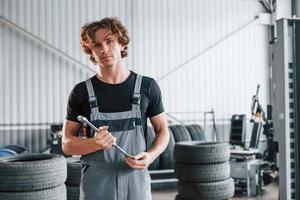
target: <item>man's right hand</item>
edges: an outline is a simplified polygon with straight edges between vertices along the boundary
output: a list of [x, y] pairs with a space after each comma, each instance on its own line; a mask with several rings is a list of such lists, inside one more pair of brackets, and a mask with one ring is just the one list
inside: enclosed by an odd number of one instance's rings
[[99, 131], [95, 133], [94, 137], [96, 142], [99, 146], [100, 149], [110, 149], [115, 142], [116, 140], [116, 138], [112, 136], [113, 135], [109, 132], [108, 131], [108, 126], [102, 126], [98, 128], [99, 130]]

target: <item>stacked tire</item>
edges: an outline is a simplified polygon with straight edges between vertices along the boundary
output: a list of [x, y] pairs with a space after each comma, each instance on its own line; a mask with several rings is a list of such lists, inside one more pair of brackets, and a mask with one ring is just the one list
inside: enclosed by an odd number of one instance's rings
[[79, 158], [69, 157], [71, 158], [67, 158], [67, 178], [66, 182], [67, 192], [67, 200], [78, 200], [79, 198], [80, 190], [81, 172], [81, 162]]
[[181, 125], [177, 124], [179, 125], [173, 125], [169, 126], [170, 129], [173, 134], [174, 138], [175, 138], [175, 142], [187, 141], [191, 141], [192, 139], [190, 134], [188, 130], [185, 126]]
[[66, 191], [65, 182], [67, 174], [66, 169], [66, 161], [64, 157], [60, 155], [50, 154], [24, 154], [6, 158], [2, 158], [0, 161], [0, 199], [11, 200], [40, 200], [44, 199], [51, 200], [66, 200]]
[[[169, 126], [169, 129], [170, 137], [168, 145], [164, 152], [149, 166], [149, 170], [173, 169], [174, 169], [175, 164], [174, 155], [173, 157], [174, 151], [175, 143], [185, 141], [190, 141], [194, 140], [201, 141], [205, 141], [205, 137], [204, 132], [200, 125], [195, 124], [183, 126], [184, 125], [176, 124], [178, 125], [173, 125]], [[147, 150], [150, 148], [155, 136], [155, 133], [152, 127], [148, 125], [147, 146]]]
[[178, 180], [178, 189], [179, 193], [176, 197], [176, 200], [197, 200], [201, 199], [206, 200], [222, 200], [230, 198], [234, 195], [234, 184], [233, 179], [230, 178], [230, 166], [229, 161], [230, 155], [230, 151], [228, 143], [203, 142], [199, 141], [187, 141], [183, 142], [180, 142], [175, 145], [174, 154], [176, 163], [175, 166], [175, 173]]
[[197, 124], [189, 124], [191, 125], [186, 125], [185, 127], [188, 131], [190, 134], [192, 141], [205, 141], [206, 139], [204, 132], [201, 126]]

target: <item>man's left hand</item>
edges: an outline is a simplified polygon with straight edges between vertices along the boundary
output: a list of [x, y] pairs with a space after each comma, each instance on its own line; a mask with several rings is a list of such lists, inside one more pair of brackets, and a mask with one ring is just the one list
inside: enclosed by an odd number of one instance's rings
[[133, 157], [135, 158], [127, 157], [126, 157], [125, 161], [131, 168], [139, 170], [143, 170], [147, 168], [153, 162], [155, 158], [154, 157], [151, 153], [147, 152], [142, 152], [140, 153]]

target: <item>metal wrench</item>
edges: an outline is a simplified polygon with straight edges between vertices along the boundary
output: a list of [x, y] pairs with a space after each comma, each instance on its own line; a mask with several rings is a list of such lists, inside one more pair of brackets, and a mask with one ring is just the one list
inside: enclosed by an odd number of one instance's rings
[[[86, 117], [79, 115], [77, 117], [78, 121], [80, 121], [82, 123], [87, 123], [95, 132], [99, 132], [99, 129], [92, 124], [92, 123], [88, 121]], [[130, 157], [135, 159], [134, 156], [129, 154], [123, 149], [115, 143], [112, 145], [117, 148], [121, 153], [127, 157]]]

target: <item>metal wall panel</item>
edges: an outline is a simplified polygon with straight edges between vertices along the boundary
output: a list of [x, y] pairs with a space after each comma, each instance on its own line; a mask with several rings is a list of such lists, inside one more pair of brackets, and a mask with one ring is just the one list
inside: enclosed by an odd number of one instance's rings
[[71, 89], [75, 83], [88, 77], [91, 72], [84, 72], [66, 62], [61, 58], [45, 50], [41, 46], [37, 45], [31, 41], [27, 40], [13, 31], [2, 27], [2, 32], [4, 40], [5, 50], [3, 57], [4, 64], [1, 67], [3, 71], [3, 77], [1, 86], [3, 91], [2, 106], [3, 113], [1, 116], [1, 124], [48, 123], [61, 122], [63, 118], [62, 112], [65, 112], [68, 95]]
[[[218, 138], [228, 141], [229, 135], [228, 125], [232, 114], [246, 114], [250, 118], [250, 111], [251, 99], [255, 92], [257, 83], [261, 85], [259, 97], [262, 105], [266, 106], [269, 101], [268, 27], [258, 24], [256, 17], [259, 13], [264, 12], [259, 2], [255, 1], [232, 0], [228, 1], [215, 0], [207, 1], [199, 1], [195, 0], [189, 1], [180, 0], [164, 1], [155, 0], [151, 1], [138, 1], [133, 5], [134, 15], [133, 39], [134, 65], [136, 70], [157, 79], [164, 95], [164, 103], [167, 111], [180, 120], [189, 123], [197, 123], [204, 124], [203, 112], [214, 109], [218, 126]], [[206, 120], [206, 124], [212, 124], [211, 114]], [[251, 134], [247, 134], [247, 140], [250, 140]], [[211, 132], [206, 132], [208, 137]]]
[[[40, 151], [45, 148], [45, 144], [49, 136], [49, 130], [45, 132], [45, 126], [50, 128], [50, 124], [62, 122], [66, 113], [66, 107], [68, 96], [73, 86], [77, 83], [86, 79], [93, 74], [91, 71], [86, 71], [67, 61], [64, 56], [60, 56], [48, 49], [44, 46], [18, 32], [13, 28], [1, 23], [0, 36], [0, 40], [2, 45], [0, 58], [1, 62], [1, 82], [0, 91], [2, 95], [0, 107], [0, 146], [7, 144], [16, 144], [25, 145], [32, 152]], [[66, 0], [62, 1], [54, 0], [30, 0], [26, 1], [18, 0], [0, 0], [0, 15], [26, 31], [39, 38], [54, 48], [58, 49], [71, 57], [96, 71], [98, 69], [93, 65], [89, 64], [87, 57], [81, 52], [79, 44], [79, 32], [80, 28], [84, 23], [102, 18], [106, 16], [120, 16], [124, 22], [130, 26], [131, 20], [130, 9], [131, 5], [129, 0], [125, 5], [124, 1], [81, 1]], [[40, 137], [43, 142], [38, 143]], [[18, 132], [19, 136], [15, 137]]]
[[[204, 1], [186, 1], [182, 0], [164, 1], [154, 0], [152, 1], [135, 1], [134, 8], [134, 36], [133, 47], [134, 55], [140, 55], [133, 60], [137, 70], [157, 78], [162, 88], [166, 107], [168, 112], [180, 112], [185, 111], [189, 112], [210, 110], [212, 106], [216, 113], [217, 119], [230, 119], [231, 114], [240, 113], [246, 113], [250, 118], [250, 110], [251, 98], [255, 91], [257, 84], [261, 84], [260, 99], [264, 106], [269, 100], [268, 92], [269, 88], [268, 57], [268, 27], [259, 25], [255, 17], [263, 11], [258, 1], [244, 1], [238, 0], [222, 1], [218, 0]], [[176, 115], [180, 120], [187, 120], [195, 116], [187, 115]]]
[[[187, 121], [192, 120], [203, 121], [203, 113], [199, 112], [209, 110], [213, 107], [216, 114], [218, 124], [228, 123], [231, 115], [245, 113], [250, 117], [250, 108], [251, 98], [255, 91], [257, 83], [261, 84], [260, 100], [263, 106], [269, 102], [268, 61], [268, 27], [260, 25], [254, 20], [255, 16], [264, 11], [258, 1], [240, 0], [207, 0], [203, 1], [193, 0], [188, 1], [182, 0], [154, 0], [150, 1], [130, 0], [26, 0], [0, 0], [0, 15], [83, 64], [95, 70], [98, 68], [89, 63], [87, 57], [80, 51], [79, 40], [79, 29], [84, 23], [108, 16], [118, 16], [128, 28], [132, 40], [129, 47], [129, 55], [125, 62], [128, 67], [140, 73], [151, 76], [157, 79], [163, 93], [165, 107], [168, 112], [197, 112], [193, 114], [174, 114], [178, 119]], [[11, 124], [47, 124], [60, 122], [64, 119], [68, 95], [74, 84], [85, 79], [92, 74], [77, 66], [19, 33], [0, 22], [0, 62], [1, 82], [0, 91], [2, 95], [0, 102], [0, 128], [7, 127]], [[227, 138], [228, 133], [222, 132], [221, 138]]]

